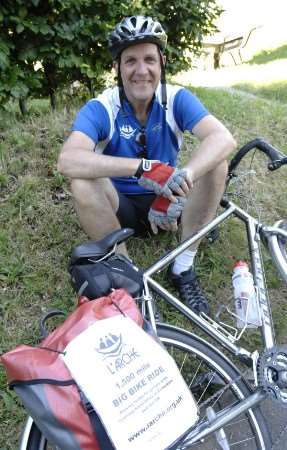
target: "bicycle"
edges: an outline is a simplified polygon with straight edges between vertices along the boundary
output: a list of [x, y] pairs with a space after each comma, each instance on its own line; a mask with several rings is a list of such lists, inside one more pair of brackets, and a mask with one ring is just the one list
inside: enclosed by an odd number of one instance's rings
[[[200, 418], [177, 447], [177, 450], [185, 450], [189, 448], [206, 449], [251, 449], [271, 450], [272, 446], [267, 425], [260, 409], [260, 403], [268, 397], [282, 405], [287, 405], [287, 346], [276, 344], [269, 298], [265, 279], [264, 264], [261, 252], [262, 242], [271, 255], [273, 263], [286, 283], [287, 281], [287, 220], [279, 220], [273, 227], [262, 223], [224, 196], [221, 202], [223, 210], [217, 217], [199, 231], [159, 259], [143, 272], [143, 294], [138, 300], [143, 316], [148, 319], [158, 336], [175, 360], [187, 384], [190, 388], [199, 406]], [[262, 341], [264, 349], [260, 354], [256, 348], [251, 352], [239, 344], [239, 340], [245, 328], [239, 333], [224, 325], [218, 317], [212, 318], [203, 314], [197, 315], [152, 277], [171, 263], [177, 255], [199, 239], [207, 236], [231, 217], [235, 217], [245, 225], [252, 271], [257, 294], [258, 306], [260, 312]], [[252, 388], [245, 374], [219, 349], [203, 338], [182, 328], [166, 323], [157, 322], [155, 315], [155, 295], [161, 298], [187, 319], [197, 326], [217, 343], [230, 352], [233, 358], [251, 368], [254, 378], [254, 388]], [[232, 159], [229, 165], [227, 184], [236, 176], [236, 168], [247, 153], [253, 149], [263, 152], [269, 159], [268, 169], [274, 171], [287, 163], [287, 157], [263, 139], [255, 139], [241, 148]], [[112, 233], [100, 241], [92, 241], [84, 246], [84, 257], [89, 257], [96, 261], [104, 259], [115, 253], [117, 246], [132, 236], [134, 230], [122, 229]], [[28, 418], [20, 443], [20, 450], [44, 450], [55, 448], [48, 443], [31, 418]], [[83, 247], [79, 246], [76, 250], [76, 257], [83, 257]]]

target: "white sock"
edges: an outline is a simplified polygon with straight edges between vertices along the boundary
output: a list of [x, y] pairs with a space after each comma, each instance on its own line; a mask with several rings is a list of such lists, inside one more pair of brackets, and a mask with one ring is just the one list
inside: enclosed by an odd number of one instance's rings
[[185, 271], [186, 271], [192, 267], [195, 256], [197, 252], [198, 251], [194, 251], [187, 250], [183, 251], [180, 255], [176, 257], [174, 264], [172, 268], [172, 273], [176, 275], [177, 275]]

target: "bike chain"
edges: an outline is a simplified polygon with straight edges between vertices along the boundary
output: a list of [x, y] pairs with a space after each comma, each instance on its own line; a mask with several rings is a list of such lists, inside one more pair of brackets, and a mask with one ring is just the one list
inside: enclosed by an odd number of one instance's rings
[[[199, 405], [199, 409], [200, 409], [215, 399], [219, 397], [230, 387], [235, 383], [236, 383], [241, 379], [246, 380], [246, 377], [248, 380], [248, 371], [246, 371], [231, 381], [226, 385], [206, 400]], [[276, 439], [272, 445], [273, 446], [269, 449], [272, 450], [276, 450], [277, 445], [280, 441], [283, 434], [287, 428], [287, 421], [285, 424], [281, 426], [281, 429]], [[282, 450], [278, 448], [277, 450]]]
[[245, 374], [247, 374], [247, 372], [245, 373], [243, 373], [231, 381], [218, 391], [206, 400], [199, 405], [199, 409], [204, 406], [206, 405], [215, 399], [219, 397], [227, 390], [228, 390], [231, 385], [238, 381], [242, 378], [244, 378]]

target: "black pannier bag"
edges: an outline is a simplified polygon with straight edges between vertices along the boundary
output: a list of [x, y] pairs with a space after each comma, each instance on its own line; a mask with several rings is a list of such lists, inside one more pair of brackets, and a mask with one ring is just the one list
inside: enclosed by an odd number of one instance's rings
[[143, 287], [142, 272], [125, 256], [121, 254], [115, 254], [105, 260], [95, 261], [88, 259], [82, 260], [81, 262], [74, 264], [70, 264], [68, 269], [71, 276], [71, 281], [73, 286], [79, 297], [84, 296], [91, 300], [108, 294], [114, 289], [124, 288], [129, 294], [135, 298], [141, 295]]

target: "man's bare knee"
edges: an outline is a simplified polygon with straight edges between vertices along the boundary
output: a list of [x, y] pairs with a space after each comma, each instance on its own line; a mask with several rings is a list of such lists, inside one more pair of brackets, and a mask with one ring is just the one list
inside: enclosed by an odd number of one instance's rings
[[226, 161], [224, 161], [221, 163], [212, 170], [197, 180], [190, 194], [190, 200], [194, 199], [198, 196], [199, 201], [203, 201], [209, 203], [208, 200], [209, 198], [213, 203], [212, 199], [217, 198], [221, 196], [224, 191], [228, 169], [228, 165]]
[[71, 180], [71, 188], [72, 192], [75, 202], [83, 207], [88, 206], [92, 204], [103, 204], [107, 202], [116, 210], [118, 206], [118, 197], [116, 192], [112, 184], [109, 179], [101, 178], [95, 180], [85, 179], [75, 179]]
[[225, 183], [228, 171], [228, 165], [227, 161], [223, 161], [223, 162], [217, 165], [212, 171], [208, 172], [205, 176], [209, 181], [210, 183], [214, 183], [222, 185], [223, 184], [224, 185]]
[[106, 178], [99, 179], [93, 180], [86, 179], [73, 179], [71, 183], [71, 188], [74, 201], [75, 210], [82, 227], [87, 234], [92, 239], [100, 239], [107, 234], [115, 230], [120, 228], [120, 224], [117, 218], [116, 213], [119, 203], [118, 195], [110, 180]]
[[216, 166], [215, 170], [216, 174], [216, 176], [220, 176], [220, 177], [225, 179], [227, 175], [228, 171], [228, 163], [225, 159], [223, 162]]
[[71, 182], [71, 189], [74, 199], [78, 204], [78, 202], [82, 204], [85, 203], [89, 203], [93, 197], [95, 193], [95, 187], [94, 182], [93, 180], [77, 179], [72, 179]]
[[197, 180], [190, 194], [182, 215], [182, 239], [184, 239], [200, 229], [203, 226], [212, 220], [216, 213], [217, 208], [224, 191], [228, 167], [227, 161], [224, 161], [215, 168]]

